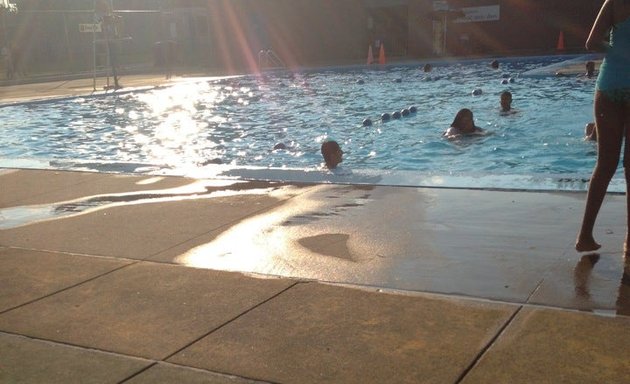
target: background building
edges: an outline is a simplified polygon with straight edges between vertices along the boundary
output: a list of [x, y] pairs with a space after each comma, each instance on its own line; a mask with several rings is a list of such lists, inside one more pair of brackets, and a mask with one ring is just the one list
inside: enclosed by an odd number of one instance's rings
[[[104, 32], [93, 25], [100, 23], [98, 8], [109, 6], [116, 16], [115, 35], [111, 35], [122, 69], [141, 68], [145, 70], [159, 61], [158, 42], [171, 40], [177, 43], [177, 65], [226, 72], [252, 71], [258, 68], [260, 50], [271, 50], [288, 66], [312, 66], [326, 64], [365, 63], [370, 44], [377, 55], [380, 44], [384, 44], [388, 60], [403, 59], [413, 60], [439, 56], [490, 56], [543, 54], [556, 53], [559, 47], [568, 52], [581, 52], [589, 30], [603, 1], [572, 0], [263, 0], [12, 0], [18, 7], [18, 13], [1, 12], [0, 45], [11, 48], [16, 61], [26, 74], [50, 72], [74, 72], [105, 68], [108, 63]], [[558, 46], [560, 36], [563, 44]]]

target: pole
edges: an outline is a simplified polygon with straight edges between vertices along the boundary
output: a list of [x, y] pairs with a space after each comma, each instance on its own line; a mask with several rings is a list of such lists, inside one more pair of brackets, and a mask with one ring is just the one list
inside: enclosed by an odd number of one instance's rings
[[443, 41], [442, 54], [444, 55], [446, 54], [447, 40], [447, 14], [445, 13], [443, 17]]
[[[0, 19], [2, 30], [2, 41], [0, 41], [0, 47], [1, 53], [6, 53], [8, 55], [10, 54], [11, 45], [9, 36], [8, 35], [8, 29], [6, 23], [6, 15], [9, 10], [5, 8], [0, 8]], [[5, 61], [4, 65], [12, 65], [8, 61], [9, 56], [6, 56], [2, 59]], [[5, 78], [8, 72], [5, 67]]]
[[96, 90], [96, 56], [97, 58], [96, 49], [96, 29], [95, 25], [97, 24], [96, 7], [96, 0], [94, 0], [94, 5], [93, 22], [94, 26], [93, 27], [93, 92], [97, 91]]
[[0, 44], [4, 47], [6, 46], [8, 42], [7, 29], [6, 24], [5, 15], [7, 11], [6, 9], [0, 9], [0, 19], [2, 30], [2, 41], [0, 41]]
[[[120, 88], [118, 80], [117, 68], [118, 62], [118, 55], [117, 46], [112, 46], [112, 44], [118, 44], [118, 36], [116, 16], [114, 12], [113, 4], [113, 0], [109, 0], [110, 6], [109, 10], [111, 11], [110, 18], [111, 22], [109, 23], [106, 41], [107, 39], [108, 62], [111, 66], [111, 71], [114, 82], [114, 89]], [[109, 80], [108, 85], [109, 87]]]
[[70, 63], [74, 62], [73, 58], [73, 54], [69, 36], [68, 23], [66, 13], [63, 13], [64, 30], [66, 47], [66, 52], [68, 56], [68, 60]]

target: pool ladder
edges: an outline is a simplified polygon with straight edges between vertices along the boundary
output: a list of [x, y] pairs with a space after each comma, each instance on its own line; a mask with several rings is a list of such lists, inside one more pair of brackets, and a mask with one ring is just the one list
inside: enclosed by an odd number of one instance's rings
[[285, 68], [286, 66], [284, 62], [280, 58], [273, 50], [269, 49], [261, 49], [258, 54], [258, 62], [260, 70], [278, 68]]

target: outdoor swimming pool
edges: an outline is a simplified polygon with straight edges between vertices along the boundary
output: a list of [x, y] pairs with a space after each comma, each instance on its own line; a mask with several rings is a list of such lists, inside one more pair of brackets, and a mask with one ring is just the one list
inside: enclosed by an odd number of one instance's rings
[[[584, 125], [591, 121], [594, 80], [576, 76], [558, 77], [553, 76], [525, 77], [522, 73], [568, 59], [563, 57], [501, 59], [501, 69], [494, 70], [483, 60], [454, 63], [435, 63], [432, 73], [423, 73], [420, 64], [308, 70], [297, 73], [279, 72], [219, 79], [190, 79], [168, 87], [96, 97], [83, 97], [1, 107], [0, 166], [43, 166], [56, 168], [175, 174], [195, 176], [237, 176], [250, 178], [307, 181], [365, 182], [383, 184], [494, 188], [584, 189], [594, 164], [596, 151], [594, 143], [583, 141]], [[461, 107], [474, 111], [476, 124], [489, 132], [486, 136], [453, 141], [445, 140], [441, 135]], [[343, 167], [352, 170], [352, 174], [334, 178], [319, 169], [321, 162], [320, 145], [327, 137], [337, 140], [345, 151]], [[504, 115], [499, 112], [499, 94], [505, 90], [513, 92], [515, 113]], [[398, 111], [413, 105], [419, 112], [397, 120], [381, 123], [380, 114]], [[615, 179], [611, 189], [623, 190], [619, 179]], [[276, 143], [283, 143], [287, 149], [273, 150]], [[372, 126], [362, 126], [365, 118], [373, 120]], [[474, 89], [482, 89], [482, 95], [473, 96]]]

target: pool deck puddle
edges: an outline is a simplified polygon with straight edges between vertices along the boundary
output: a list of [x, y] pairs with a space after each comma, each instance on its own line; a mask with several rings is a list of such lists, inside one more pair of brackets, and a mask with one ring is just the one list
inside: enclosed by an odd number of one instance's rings
[[[151, 204], [190, 199], [203, 199], [232, 196], [246, 194], [271, 194], [276, 187], [268, 186], [261, 188], [255, 184], [252, 188], [252, 183], [235, 182], [199, 181], [186, 186], [163, 190], [154, 190], [104, 195], [88, 196], [67, 201], [53, 203], [0, 208], [0, 229], [9, 229], [44, 221], [71, 217], [113, 207], [136, 204]], [[150, 184], [145, 181], [138, 184]]]

